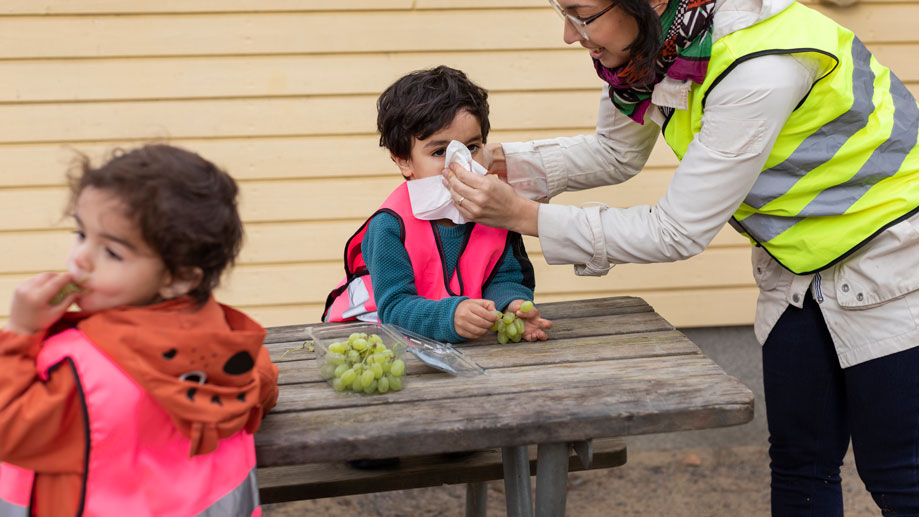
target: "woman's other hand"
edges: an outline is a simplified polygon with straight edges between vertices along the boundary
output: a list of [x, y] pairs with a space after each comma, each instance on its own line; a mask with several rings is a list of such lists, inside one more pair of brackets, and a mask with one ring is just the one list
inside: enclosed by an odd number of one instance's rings
[[[448, 169], [444, 169], [444, 184], [450, 191], [455, 205], [464, 218], [488, 226], [507, 229], [523, 234], [537, 236], [538, 203], [517, 195], [513, 188], [493, 174], [481, 176], [466, 170], [460, 165], [453, 163]], [[497, 162], [493, 159], [492, 166]]]
[[498, 316], [493, 313], [495, 306], [493, 301], [482, 299], [464, 299], [457, 307], [454, 314], [454, 327], [457, 333], [463, 338], [472, 339], [483, 336], [497, 320]]
[[506, 166], [506, 162], [503, 148], [500, 143], [486, 144], [483, 148], [483, 164], [488, 170], [488, 174], [493, 174], [499, 176], [502, 180], [506, 181], [506, 177], [507, 171]]

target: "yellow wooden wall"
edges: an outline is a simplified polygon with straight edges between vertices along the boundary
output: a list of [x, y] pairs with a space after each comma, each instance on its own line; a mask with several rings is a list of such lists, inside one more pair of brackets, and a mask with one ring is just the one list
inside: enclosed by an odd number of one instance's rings
[[[161, 139], [196, 151], [227, 169], [239, 182], [247, 240], [238, 265], [217, 293], [223, 301], [236, 305], [269, 326], [318, 320], [326, 294], [342, 276], [342, 243], [401, 179], [375, 136], [375, 96], [407, 71], [442, 64], [458, 67], [491, 92], [493, 141], [509, 141], [592, 132], [600, 87], [584, 50], [561, 43], [561, 23], [544, 0], [221, 0], [1, 0], [0, 9], [0, 322], [7, 316], [13, 287], [38, 271], [63, 269], [72, 226], [61, 214], [66, 195], [63, 177], [76, 149], [97, 158], [114, 146], [130, 146], [149, 139]], [[605, 278], [575, 278], [570, 266], [547, 266], [535, 238], [526, 242], [537, 273], [537, 302], [615, 295], [637, 295], [646, 299], [676, 326], [751, 324], [755, 299], [746, 242], [726, 228], [704, 254], [681, 263], [618, 266]], [[915, 93], [919, 87], [917, 2], [864, 2], [852, 8], [820, 8], [857, 32], [883, 63], [892, 67]], [[559, 196], [554, 202], [571, 204], [599, 200], [618, 206], [655, 202], [663, 192], [677, 162], [667, 147], [658, 145], [645, 172], [626, 184]]]

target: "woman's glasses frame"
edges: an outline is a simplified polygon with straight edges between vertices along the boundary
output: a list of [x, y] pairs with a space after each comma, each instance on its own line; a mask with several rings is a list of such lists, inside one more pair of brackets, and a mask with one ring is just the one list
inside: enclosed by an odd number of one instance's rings
[[590, 41], [587, 26], [617, 5], [614, 1], [607, 7], [595, 14], [586, 18], [581, 18], [569, 13], [555, 0], [549, 0], [549, 2], [558, 14], [578, 32], [585, 40]]

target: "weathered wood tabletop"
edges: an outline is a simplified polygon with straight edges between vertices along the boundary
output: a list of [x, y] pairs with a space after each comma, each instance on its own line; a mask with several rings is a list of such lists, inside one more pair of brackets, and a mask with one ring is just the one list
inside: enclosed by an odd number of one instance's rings
[[313, 353], [305, 349], [282, 354], [301, 345], [308, 335], [309, 324], [270, 328], [265, 342], [280, 370], [280, 395], [277, 405], [266, 418], [255, 438], [259, 467], [418, 455], [501, 447], [507, 449], [520, 446], [583, 441], [598, 438], [727, 426], [749, 422], [753, 416], [753, 393], [701, 353], [698, 347], [674, 328], [639, 297], [616, 297], [539, 304], [543, 316], [553, 321], [549, 341], [498, 344], [494, 334], [455, 346], [488, 371], [487, 375], [464, 378], [437, 371], [408, 354], [404, 390], [365, 396], [339, 394], [321, 379]]

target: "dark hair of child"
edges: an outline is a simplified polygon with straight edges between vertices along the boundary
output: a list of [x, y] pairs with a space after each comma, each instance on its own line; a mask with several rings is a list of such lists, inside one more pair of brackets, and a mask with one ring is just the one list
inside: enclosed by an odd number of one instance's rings
[[484, 143], [489, 130], [487, 91], [474, 83], [461, 71], [445, 66], [439, 66], [435, 68], [414, 71], [398, 79], [381, 94], [377, 102], [377, 128], [380, 134], [380, 146], [385, 147], [397, 158], [410, 159], [412, 146], [415, 139], [422, 140], [451, 124], [458, 111], [466, 110], [480, 122]]
[[115, 150], [110, 160], [95, 169], [86, 156], [81, 156], [76, 170], [69, 176], [71, 195], [68, 211], [72, 215], [78, 196], [85, 188], [90, 187], [111, 193], [119, 198], [124, 205], [127, 216], [137, 222], [143, 239], [157, 252], [171, 275], [181, 279], [192, 268], [200, 268], [203, 273], [200, 284], [188, 293], [199, 303], [205, 302], [218, 284], [223, 270], [233, 264], [242, 244], [243, 230], [237, 207], [237, 186], [232, 177], [209, 161], [192, 152], [162, 144], [149, 144], [133, 150]]

